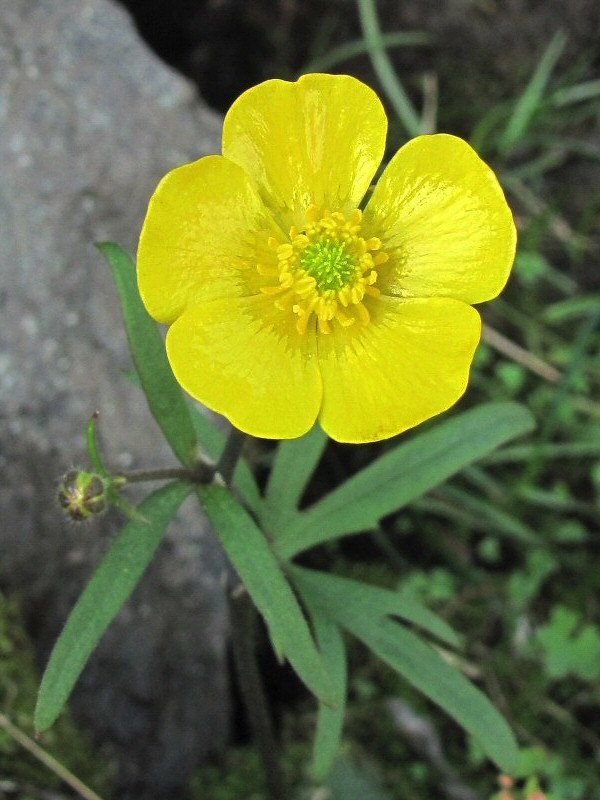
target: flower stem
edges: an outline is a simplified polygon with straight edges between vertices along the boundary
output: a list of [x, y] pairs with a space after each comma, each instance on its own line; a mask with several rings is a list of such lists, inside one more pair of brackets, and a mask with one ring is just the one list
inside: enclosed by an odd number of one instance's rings
[[177, 467], [171, 468], [147, 469], [132, 470], [125, 472], [119, 472], [113, 476], [115, 483], [122, 485], [133, 483], [139, 483], [153, 481], [163, 481], [180, 479], [200, 483], [208, 483], [212, 481], [215, 473], [215, 467], [201, 461], [196, 467], [192, 468]]
[[[267, 789], [270, 800], [285, 800], [284, 784], [279, 757], [279, 746], [275, 735], [269, 710], [269, 706], [261, 678], [257, 657], [255, 635], [257, 616], [256, 610], [246, 589], [232, 568], [230, 572], [230, 582], [228, 596], [228, 603], [233, 655], [238, 684], [247, 716], [250, 729], [264, 769]], [[231, 487], [234, 472], [247, 436], [233, 427], [215, 469], [227, 487]]]
[[279, 756], [279, 746], [275, 736], [257, 660], [255, 643], [256, 611], [245, 588], [241, 584], [229, 593], [229, 610], [232, 633], [232, 646], [235, 666], [238, 683], [253, 738], [263, 765], [268, 793], [271, 800], [285, 800], [284, 785]]
[[230, 432], [224, 448], [216, 467], [216, 471], [221, 477], [226, 485], [230, 486], [236, 466], [241, 454], [247, 435], [233, 427]]

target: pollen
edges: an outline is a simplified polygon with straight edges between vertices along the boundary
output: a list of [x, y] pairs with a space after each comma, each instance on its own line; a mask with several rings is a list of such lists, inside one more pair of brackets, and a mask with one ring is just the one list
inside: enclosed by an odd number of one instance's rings
[[260, 289], [265, 294], [273, 297], [276, 308], [296, 316], [295, 327], [303, 335], [311, 325], [316, 323], [319, 333], [329, 334], [334, 323], [344, 328], [354, 325], [368, 325], [370, 320], [368, 304], [381, 294], [376, 286], [377, 272], [375, 268], [388, 260], [388, 255], [381, 250], [381, 241], [374, 237], [366, 239], [361, 236], [362, 211], [354, 208], [347, 217], [340, 212], [320, 211], [314, 204], [306, 210], [304, 228], [291, 227], [288, 241], [282, 242], [270, 237], [268, 244], [276, 257], [277, 267], [259, 263], [257, 271], [270, 281]]

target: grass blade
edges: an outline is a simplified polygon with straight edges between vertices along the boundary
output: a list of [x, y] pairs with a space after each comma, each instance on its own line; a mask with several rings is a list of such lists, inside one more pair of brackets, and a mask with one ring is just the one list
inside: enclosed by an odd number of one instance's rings
[[[364, 39], [347, 42], [331, 49], [326, 53], [313, 59], [304, 67], [302, 74], [314, 72], [324, 72], [346, 61], [369, 52], [369, 48]], [[380, 35], [380, 45], [387, 50], [393, 48], [427, 44], [431, 43], [431, 37], [426, 32], [394, 32]]]
[[559, 31], [555, 35], [547, 47], [523, 93], [517, 101], [506, 126], [499, 139], [498, 146], [500, 153], [504, 155], [511, 151], [524, 135], [533, 117], [539, 108], [550, 76], [564, 49], [566, 38], [564, 34]]
[[374, 0], [357, 0], [358, 9], [360, 22], [366, 47], [375, 72], [391, 104], [409, 136], [418, 136], [422, 131], [422, 122], [404, 89], [396, 73], [385, 47], [375, 5]]

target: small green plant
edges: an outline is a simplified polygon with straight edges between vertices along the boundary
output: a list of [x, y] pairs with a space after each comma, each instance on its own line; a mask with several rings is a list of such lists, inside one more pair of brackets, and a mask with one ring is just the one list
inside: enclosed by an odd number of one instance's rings
[[[187, 222], [176, 236], [163, 219], [145, 241], [152, 240], [141, 295], [157, 320], [173, 324], [167, 360], [162, 337], [140, 298], [132, 258], [114, 243], [99, 245], [116, 280], [138, 383], [180, 465], [156, 471], [115, 472], [98, 452], [94, 419], [87, 430], [91, 471], [72, 472], [64, 483], [63, 504], [73, 517], [89, 517], [106, 504], [119, 506], [129, 517], [73, 611], [57, 643], [42, 682], [35, 718], [39, 730], [52, 726], [100, 636], [134, 588], [183, 499], [194, 493], [240, 579], [229, 587], [234, 643], [240, 683], [268, 779], [256, 796], [284, 797], [283, 779], [254, 656], [254, 606], [261, 615], [277, 658], [288, 661], [317, 701], [310, 780], [345, 800], [360, 786], [362, 799], [385, 797], [385, 790], [345, 756], [340, 759], [349, 699], [378, 693], [377, 681], [352, 675], [352, 657], [357, 645], [379, 669], [384, 664], [417, 702], [433, 701], [467, 732], [471, 768], [489, 756], [505, 774], [493, 800], [582, 800], [594, 782], [593, 769], [572, 770], [556, 738], [545, 748], [532, 744], [519, 752], [509, 726], [482, 690], [505, 712], [518, 704], [519, 734], [536, 742], [545, 734], [543, 719], [558, 719], [593, 747], [598, 741], [577, 719], [576, 708], [560, 709], [561, 681], [594, 682], [600, 675], [600, 632], [580, 610], [558, 601], [565, 566], [580, 567], [576, 546], [589, 540], [587, 521], [598, 518], [594, 504], [577, 498], [574, 483], [589, 478], [583, 459], [600, 457], [599, 406], [591, 394], [600, 384], [595, 350], [600, 313], [596, 295], [579, 296], [577, 285], [545, 245], [558, 242], [563, 258], [575, 260], [589, 250], [589, 219], [576, 231], [541, 197], [540, 182], [582, 148], [566, 133], [569, 111], [600, 96], [599, 82], [583, 80], [575, 70], [558, 82], [554, 74], [566, 41], [558, 33], [547, 47], [522, 94], [489, 112], [472, 130], [471, 142], [499, 166], [510, 195], [526, 216], [515, 266], [515, 286], [489, 310], [473, 379], [475, 406], [388, 444], [349, 477], [315, 498], [306, 491], [327, 450], [328, 438], [314, 420], [316, 386], [310, 364], [342, 351], [328, 344], [349, 328], [371, 324], [370, 304], [388, 258], [377, 236], [360, 238], [361, 210], [337, 212], [311, 205], [287, 219], [300, 190], [281, 197], [277, 181], [260, 186], [279, 222], [251, 276], [275, 311], [291, 311], [298, 338], [315, 328], [320, 338], [299, 379], [287, 349], [279, 361], [306, 401], [292, 406], [267, 394], [248, 416], [240, 375], [237, 362], [228, 351], [239, 344], [239, 331], [225, 324], [221, 302], [246, 303], [237, 278], [219, 289], [189, 286]], [[410, 137], [435, 130], [435, 115], [426, 103], [418, 113], [392, 66], [388, 48], [426, 40], [418, 34], [382, 34], [373, 0], [358, 0], [363, 39], [332, 54], [326, 64], [366, 51], [398, 121]], [[243, 456], [243, 436], [234, 428], [228, 436], [182, 392], [170, 365], [175, 365], [178, 380], [201, 399], [259, 435], [270, 436], [283, 418], [284, 436], [306, 435], [280, 442], [271, 454], [269, 475], [259, 484]], [[353, 404], [326, 384], [324, 426], [341, 440], [361, 441], [377, 430], [377, 420], [359, 413], [370, 382], [360, 380]], [[367, 580], [338, 558], [330, 571], [312, 551], [337, 553], [341, 537], [367, 531], [394, 568], [381, 570], [382, 580]], [[199, 796], [210, 786], [211, 798], [243, 797], [248, 785], [260, 784], [255, 755], [237, 753], [226, 785], [220, 772], [207, 768], [193, 785]], [[201, 221], [208, 249], [224, 247], [226, 269], [238, 259], [213, 218]], [[134, 509], [125, 500], [128, 485], [152, 478], [167, 482]], [[403, 536], [425, 543], [430, 561], [414, 569], [396, 542]], [[230, 146], [229, 155], [252, 173], [256, 152]], [[535, 441], [503, 446], [534, 428], [529, 406], [539, 417], [542, 427]], [[351, 257], [331, 231], [352, 241], [352, 258], [364, 258], [349, 284]], [[186, 263], [176, 280], [168, 264], [169, 248]], [[431, 786], [427, 764], [415, 765], [414, 783]], [[526, 674], [541, 663], [546, 681], [524, 685]], [[208, 326], [193, 304], [202, 300], [213, 304]], [[538, 603], [544, 586], [554, 601], [549, 615]], [[507, 684], [519, 700], [508, 705], [497, 684]], [[469, 643], [454, 632], [465, 622], [471, 633]], [[521, 344], [499, 332], [495, 326], [512, 328]], [[244, 202], [260, 204], [247, 185]], [[600, 483], [596, 470], [591, 473], [596, 500]], [[203, 337], [214, 334], [212, 359]], [[573, 467], [565, 477], [557, 466], [568, 461]], [[199, 291], [189, 309], [185, 292]], [[185, 180], [172, 197], [185, 197]], [[365, 351], [374, 363], [381, 348]], [[498, 627], [499, 648], [489, 631]]]

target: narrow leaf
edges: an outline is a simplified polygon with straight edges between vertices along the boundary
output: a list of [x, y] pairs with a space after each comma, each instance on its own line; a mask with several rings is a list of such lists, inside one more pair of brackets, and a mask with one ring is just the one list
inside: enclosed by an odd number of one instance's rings
[[329, 774], [339, 750], [345, 714], [347, 687], [347, 669], [345, 648], [341, 631], [337, 625], [319, 611], [317, 607], [310, 605], [308, 607], [319, 648], [329, 675], [332, 679], [335, 693], [333, 698], [334, 702], [331, 707], [319, 702], [317, 722], [311, 769], [312, 778], [318, 782], [324, 781]]
[[327, 443], [327, 436], [319, 425], [315, 424], [311, 431], [301, 438], [283, 441], [278, 446], [266, 491], [266, 498], [264, 510], [264, 521], [276, 536], [276, 531], [283, 528], [285, 520], [293, 515], [309, 480], [322, 455]]
[[128, 522], [113, 542], [71, 613], [55, 645], [41, 683], [34, 719], [36, 729], [41, 732], [51, 726], [59, 714], [90, 655], [108, 626], [135, 587], [158, 546], [168, 523], [192, 488], [191, 484], [179, 481], [164, 486], [145, 499], [137, 509], [141, 516]]
[[546, 86], [553, 70], [564, 49], [566, 38], [564, 34], [559, 31], [554, 36], [546, 49], [525, 89], [515, 105], [513, 112], [499, 141], [499, 149], [501, 153], [505, 154], [509, 151], [521, 140], [527, 129], [532, 118], [541, 105]]
[[328, 704], [332, 703], [333, 688], [300, 606], [276, 558], [263, 534], [246, 511], [225, 488], [212, 485], [198, 487], [199, 500], [228, 556], [269, 628], [272, 636], [306, 686], [322, 701]]
[[151, 412], [178, 459], [186, 466], [192, 466], [196, 457], [196, 434], [184, 394], [174, 377], [166, 355], [165, 346], [156, 324], [148, 314], [139, 296], [135, 267], [131, 256], [117, 244], [106, 242], [96, 245], [109, 263], [119, 293], [131, 355]]
[[510, 402], [485, 404], [447, 420], [408, 442], [399, 444], [313, 505], [289, 524], [275, 544], [281, 558], [289, 559], [298, 553], [322, 542], [347, 534], [374, 528], [381, 517], [401, 508], [441, 483], [464, 467], [487, 455], [504, 442], [533, 429], [535, 423], [531, 414], [524, 406]]
[[386, 589], [361, 582], [319, 571], [312, 570], [294, 565], [290, 570], [292, 576], [308, 603], [312, 599], [311, 607], [320, 603], [328, 607], [343, 606], [350, 611], [354, 609], [356, 613], [369, 617], [374, 625], [378, 624], [379, 619], [388, 616], [396, 616], [419, 627], [444, 642], [455, 647], [460, 646], [460, 640], [454, 631], [445, 621], [404, 593]]
[[329, 591], [321, 573], [318, 586], [313, 576], [312, 583], [306, 582], [307, 571], [294, 568], [294, 575], [303, 593], [308, 589], [308, 599], [313, 603], [318, 602], [322, 611], [358, 638], [380, 658], [453, 717], [466, 731], [476, 738], [485, 751], [503, 771], [511, 772], [517, 757], [517, 747], [513, 735], [505, 721], [485, 695], [480, 692], [457, 670], [449, 664], [417, 635], [400, 624], [388, 618], [374, 617], [372, 607], [367, 601], [363, 606], [340, 602], [339, 594]]
[[465, 730], [475, 738], [486, 753], [503, 772], [511, 773], [516, 763], [518, 755], [517, 745], [509, 726], [490, 701], [457, 670], [449, 664], [415, 634], [392, 620], [383, 620], [375, 627], [363, 616], [355, 619], [346, 619], [346, 627], [380, 658], [455, 719]]
[[490, 501], [459, 488], [451, 486], [445, 486], [438, 490], [439, 495], [442, 500], [446, 499], [471, 513], [475, 521], [476, 526], [487, 533], [494, 532], [524, 544], [537, 545], [541, 544], [540, 536], [520, 519], [502, 508], [498, 508]]

